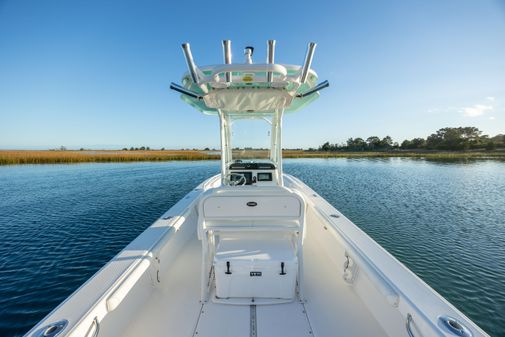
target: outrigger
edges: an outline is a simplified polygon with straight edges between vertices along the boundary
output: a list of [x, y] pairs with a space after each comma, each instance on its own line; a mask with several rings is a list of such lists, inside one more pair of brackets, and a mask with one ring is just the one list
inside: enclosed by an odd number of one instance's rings
[[[309, 43], [303, 64], [299, 66], [275, 63], [275, 40], [268, 41], [266, 63], [253, 64], [253, 47], [246, 47], [244, 63], [232, 63], [231, 42], [226, 39], [223, 43], [224, 64], [198, 67], [194, 62], [189, 44], [182, 45], [188, 68], [181, 85], [172, 83], [171, 88], [179, 92], [185, 102], [205, 114], [219, 117], [221, 141], [221, 173], [203, 182], [171, 208], [29, 332], [27, 336], [36, 337], [77, 336], [94, 337], [137, 336], [160, 337], [254, 337], [404, 336], [417, 337], [425, 336], [468, 337], [488, 336], [481, 329], [380, 246], [317, 193], [294, 176], [283, 173], [282, 156], [282, 122], [284, 115], [300, 109], [319, 97], [321, 90], [329, 86], [327, 80], [318, 84], [318, 76], [311, 68], [316, 43]], [[249, 145], [240, 136], [241, 124], [247, 133], [262, 130]], [[257, 139], [267, 141], [268, 146], [258, 146]]]

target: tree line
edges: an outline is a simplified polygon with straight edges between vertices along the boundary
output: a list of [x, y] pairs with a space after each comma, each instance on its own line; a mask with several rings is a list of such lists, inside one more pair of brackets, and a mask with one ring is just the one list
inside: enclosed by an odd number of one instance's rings
[[501, 147], [505, 147], [505, 135], [501, 134], [494, 137], [490, 137], [483, 134], [477, 127], [447, 127], [438, 130], [434, 133], [425, 138], [419, 138], [407, 139], [400, 143], [396, 142], [388, 135], [382, 139], [376, 136], [372, 136], [367, 138], [349, 138], [345, 143], [341, 144], [326, 142], [318, 148], [318, 151], [330, 152], [335, 151], [380, 151], [403, 150], [432, 150], [455, 151], [478, 149], [493, 150]]
[[[151, 150], [150, 147], [142, 146], [140, 147], [130, 147], [129, 149], [125, 147], [126, 148], [122, 148], [123, 151], [149, 151]], [[163, 151], [164, 149], [165, 148], [160, 149]]]

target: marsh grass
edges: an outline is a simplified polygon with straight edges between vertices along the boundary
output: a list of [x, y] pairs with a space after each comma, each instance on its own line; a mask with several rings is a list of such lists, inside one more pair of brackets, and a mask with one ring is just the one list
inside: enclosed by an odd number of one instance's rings
[[211, 160], [220, 159], [219, 155], [207, 153], [203, 151], [189, 151], [177, 150], [155, 151], [109, 151], [105, 150], [95, 151], [38, 151], [23, 150], [19, 151], [0, 151], [0, 165], [23, 164], [47, 164], [70, 163], [103, 162], [127, 162], [150, 161], [203, 160]]
[[[0, 165], [31, 164], [50, 164], [73, 163], [106, 162], [128, 162], [151, 161], [180, 161], [203, 160], [217, 160], [221, 157], [213, 151], [183, 150], [170, 150], [158, 151], [159, 150], [141, 151], [100, 150], [94, 151], [55, 151], [43, 150], [39, 151], [31, 150], [0, 150]], [[437, 159], [498, 159], [505, 160], [505, 151], [476, 152], [405, 152], [401, 151], [393, 152], [312, 152], [300, 150], [286, 150], [282, 152], [284, 158], [379, 158], [402, 157]]]

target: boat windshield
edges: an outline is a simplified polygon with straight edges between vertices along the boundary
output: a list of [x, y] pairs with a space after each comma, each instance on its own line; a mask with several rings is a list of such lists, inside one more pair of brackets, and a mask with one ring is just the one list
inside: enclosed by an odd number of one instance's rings
[[270, 158], [271, 134], [271, 124], [265, 120], [261, 119], [235, 119], [232, 123], [232, 133], [231, 137], [232, 155], [232, 160], [243, 160], [268, 159]]

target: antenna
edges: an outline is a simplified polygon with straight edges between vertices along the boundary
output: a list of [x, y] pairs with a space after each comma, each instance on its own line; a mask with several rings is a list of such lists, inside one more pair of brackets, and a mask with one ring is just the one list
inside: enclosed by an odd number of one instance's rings
[[252, 64], [252, 58], [254, 50], [254, 47], [250, 46], [246, 46], [244, 50], [244, 54], [246, 59], [246, 64]]
[[[230, 64], [232, 63], [231, 44], [231, 40], [223, 40], [222, 43], [223, 47], [223, 51], [224, 63], [226, 64]], [[225, 74], [225, 78], [226, 82], [232, 82], [232, 76], [231, 72], [226, 72]]]
[[311, 65], [315, 49], [317, 45], [316, 43], [312, 42], [311, 41], [308, 45], [304, 63], [302, 69], [301, 74], [300, 81], [302, 84], [306, 82]]
[[[267, 43], [267, 64], [274, 64], [275, 52], [275, 47], [276, 41], [274, 40], [268, 40]], [[270, 83], [271, 83], [273, 78], [273, 74], [272, 72], [268, 72], [267, 75], [267, 82]]]

